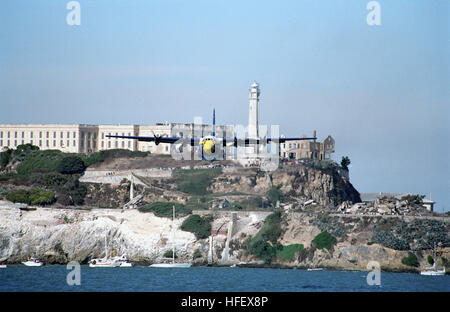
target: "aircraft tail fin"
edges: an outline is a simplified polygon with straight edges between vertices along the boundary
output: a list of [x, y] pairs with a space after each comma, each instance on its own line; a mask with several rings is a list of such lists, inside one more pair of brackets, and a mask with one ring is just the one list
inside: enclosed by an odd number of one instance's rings
[[215, 109], [213, 109], [213, 119], [212, 132], [212, 136], [215, 136]]

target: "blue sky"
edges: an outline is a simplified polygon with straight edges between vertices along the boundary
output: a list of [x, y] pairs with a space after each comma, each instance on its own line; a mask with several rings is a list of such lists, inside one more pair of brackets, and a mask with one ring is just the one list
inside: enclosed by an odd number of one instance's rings
[[261, 86], [261, 124], [279, 124], [281, 132], [291, 136], [317, 131], [320, 140], [331, 134], [336, 140], [335, 160], [347, 154], [351, 160], [351, 181], [359, 191], [407, 192], [431, 195], [437, 202], [437, 210], [450, 210], [450, 87], [449, 63], [450, 53], [449, 21], [450, 5], [448, 0], [409, 0], [381, 1], [381, 26], [367, 26], [367, 1], [356, 0], [298, 1], [223, 1], [219, 0], [163, 1], [107, 1], [79, 0], [81, 7], [81, 26], [66, 25], [67, 1], [56, 0], [39, 1], [5, 0], [0, 8], [0, 123], [37, 123], [150, 124], [163, 121], [192, 122], [195, 115], [210, 123], [212, 107], [216, 108], [217, 122], [221, 124], [248, 124], [248, 88], [255, 79]]

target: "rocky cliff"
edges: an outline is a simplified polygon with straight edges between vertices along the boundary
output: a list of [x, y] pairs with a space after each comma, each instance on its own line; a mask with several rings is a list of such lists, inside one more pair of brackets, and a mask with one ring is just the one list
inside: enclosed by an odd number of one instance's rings
[[[28, 211], [22, 210], [16, 205], [0, 202], [0, 262], [19, 263], [29, 256], [35, 256], [47, 263], [66, 263], [73, 260], [85, 263], [92, 258], [103, 257], [105, 253], [105, 236], [110, 256], [126, 254], [131, 261], [143, 264], [164, 261], [163, 255], [175, 245], [177, 255], [181, 261], [187, 261], [202, 265], [210, 263], [218, 265], [227, 265], [238, 263], [243, 266], [265, 266], [264, 262], [248, 252], [248, 239], [257, 236], [270, 212], [257, 212], [197, 211], [198, 214], [213, 214], [212, 229], [212, 245], [209, 238], [197, 239], [194, 234], [180, 230], [180, 226], [186, 217], [177, 219], [174, 224], [177, 231], [172, 232], [172, 221], [167, 218], [159, 218], [150, 213], [142, 213], [137, 210], [103, 209], [82, 210], [43, 208]], [[271, 266], [294, 267], [317, 267], [347, 270], [366, 270], [369, 261], [376, 261], [380, 263], [382, 270], [397, 271], [417, 271], [419, 267], [411, 267], [402, 263], [402, 259], [408, 254], [407, 250], [386, 247], [384, 241], [372, 242], [375, 230], [386, 227], [386, 217], [336, 216], [319, 217], [314, 214], [292, 212], [283, 214], [282, 233], [277, 242], [283, 246], [302, 244], [305, 248], [300, 252], [296, 252], [290, 260], [284, 260], [274, 257]], [[320, 233], [326, 229], [338, 239], [331, 249], [317, 248], [312, 241]], [[443, 230], [445, 243], [448, 244], [448, 217], [437, 221], [445, 228], [434, 225], [437, 230], [430, 232], [431, 237], [439, 237]], [[441, 258], [450, 259], [450, 246], [444, 245], [439, 248], [437, 263], [442, 264]], [[426, 257], [433, 252], [427, 248], [416, 251], [421, 266], [427, 266]], [[413, 217], [405, 223], [418, 227], [417, 219]], [[405, 220], [392, 218], [391, 225]]]

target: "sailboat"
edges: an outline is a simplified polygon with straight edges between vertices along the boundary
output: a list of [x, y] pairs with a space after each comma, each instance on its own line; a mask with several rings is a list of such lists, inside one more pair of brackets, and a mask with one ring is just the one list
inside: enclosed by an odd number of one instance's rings
[[120, 262], [113, 259], [108, 258], [107, 238], [105, 234], [105, 257], [103, 258], [99, 258], [93, 259], [89, 261], [89, 267], [116, 267], [120, 266], [121, 263]]
[[433, 263], [432, 267], [425, 267], [420, 273], [421, 275], [432, 276], [441, 276], [446, 274], [446, 271], [444, 266], [442, 270], [437, 270], [436, 267], [436, 263], [434, 259], [436, 259], [436, 246], [434, 246], [433, 257], [434, 262]]
[[150, 267], [159, 268], [187, 268], [191, 267], [191, 263], [175, 263], [175, 232], [174, 228], [175, 212], [175, 206], [173, 206], [173, 216], [172, 221], [173, 241], [172, 259], [172, 263], [158, 263], [150, 265]]

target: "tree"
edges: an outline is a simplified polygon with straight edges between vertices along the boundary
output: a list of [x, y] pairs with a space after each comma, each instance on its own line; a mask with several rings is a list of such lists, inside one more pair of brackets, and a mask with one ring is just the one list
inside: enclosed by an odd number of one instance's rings
[[83, 173], [86, 168], [85, 164], [82, 159], [78, 156], [67, 156], [62, 159], [59, 165], [58, 170], [60, 173], [65, 174], [70, 174]]
[[346, 170], [348, 171], [348, 164], [349, 166], [351, 162], [348, 156], [343, 156], [341, 162], [341, 167]]

